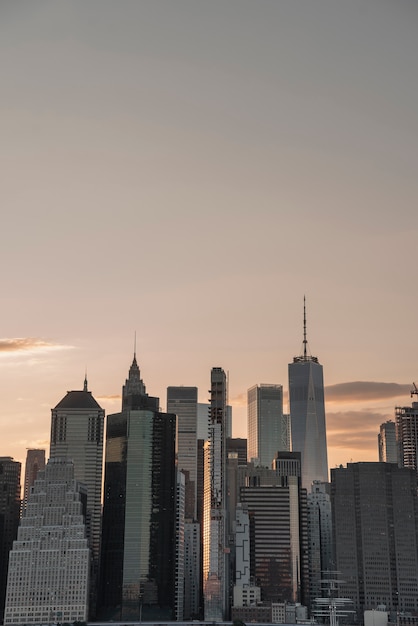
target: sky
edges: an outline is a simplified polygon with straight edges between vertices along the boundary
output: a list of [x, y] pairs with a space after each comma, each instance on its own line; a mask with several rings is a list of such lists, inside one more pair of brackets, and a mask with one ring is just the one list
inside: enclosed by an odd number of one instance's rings
[[207, 402], [211, 368], [221, 366], [228, 372], [234, 436], [246, 436], [246, 391], [256, 383], [281, 383], [287, 393], [287, 365], [302, 350], [304, 294], [306, 298], [308, 346], [324, 367], [329, 465], [376, 460], [379, 424], [394, 417], [394, 406], [410, 406], [412, 381], [418, 381], [416, 255], [418, 220], [418, 49], [416, 0], [119, 0], [3, 0], [0, 5], [0, 146], [1, 208], [0, 454], [25, 462], [26, 448], [49, 447], [50, 411], [70, 389], [81, 389], [86, 369], [91, 392], [108, 414], [120, 410], [120, 393], [135, 350], [148, 393], [159, 397], [165, 410], [167, 385], [197, 385], [201, 402]]

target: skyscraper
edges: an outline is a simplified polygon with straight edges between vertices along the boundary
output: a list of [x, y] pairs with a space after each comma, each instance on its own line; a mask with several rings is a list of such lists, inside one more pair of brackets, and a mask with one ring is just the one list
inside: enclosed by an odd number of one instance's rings
[[167, 412], [177, 415], [177, 434], [176, 438], [177, 450], [177, 465], [179, 469], [186, 471], [186, 488], [185, 515], [186, 519], [192, 520], [196, 520], [196, 500], [197, 478], [197, 407], [198, 391], [196, 387], [174, 387], [172, 386], [167, 388]]
[[148, 395], [134, 354], [128, 377], [122, 391], [122, 412], [107, 417], [105, 465], [101, 574], [101, 612], [104, 619], [134, 621], [159, 619], [163, 621], [174, 619], [175, 597], [175, 577], [176, 477], [175, 454], [176, 415], [159, 412], [159, 399]]
[[228, 560], [229, 548], [227, 538], [227, 531], [228, 527], [227, 516], [226, 462], [227, 382], [226, 375], [222, 368], [216, 367], [211, 370], [211, 389], [209, 427], [209, 438], [205, 445], [204, 490], [203, 566], [204, 612], [204, 620], [222, 621], [228, 617], [228, 603], [229, 583], [228, 579], [229, 565]]
[[398, 463], [398, 454], [396, 438], [396, 426], [394, 422], [390, 420], [380, 425], [380, 431], [378, 435], [378, 445], [379, 461], [381, 462]]
[[73, 463], [67, 459], [51, 458], [44, 470], [40, 471], [27, 504], [10, 557], [4, 624], [29, 624], [86, 622], [88, 618], [90, 555], [83, 513], [86, 503], [86, 489], [74, 477]]
[[252, 460], [266, 467], [270, 467], [277, 452], [287, 450], [287, 431], [285, 427], [283, 415], [283, 390], [282, 385], [274, 384], [262, 384], [251, 387], [248, 391], [248, 461]]
[[333, 569], [332, 547], [332, 518], [330, 493], [331, 487], [330, 483], [322, 483], [318, 481], [314, 481], [311, 490], [307, 497], [308, 513], [308, 541], [310, 597], [313, 600], [322, 596], [324, 592], [322, 581], [324, 577], [324, 572], [329, 571]]
[[333, 532], [335, 547], [335, 569], [341, 572], [345, 582], [341, 584], [341, 594], [353, 600], [355, 608], [361, 618], [364, 610], [376, 609], [380, 605], [385, 605], [390, 612], [414, 612], [418, 610], [418, 529], [417, 476], [414, 470], [387, 463], [364, 462], [360, 463], [348, 463], [346, 467], [331, 469], [331, 497], [333, 516]]
[[309, 492], [314, 479], [323, 482], [328, 482], [328, 470], [324, 394], [323, 370], [317, 358], [308, 354], [306, 332], [306, 311], [304, 298], [304, 321], [303, 350], [300, 356], [294, 357], [293, 362], [288, 366], [289, 380], [289, 392], [291, 423], [292, 450], [301, 453], [302, 469], [302, 484]]
[[3, 617], [4, 606], [6, 590], [9, 555], [14, 540], [16, 539], [19, 521], [21, 504], [20, 497], [20, 486], [21, 464], [10, 457], [0, 457], [0, 622]]
[[39, 471], [45, 469], [45, 450], [41, 449], [28, 449], [27, 452], [25, 468], [24, 489], [22, 508], [23, 512], [27, 503], [31, 488], [33, 486]]
[[90, 548], [92, 553], [91, 596], [90, 608], [94, 616], [95, 609], [95, 600], [100, 550], [101, 524], [101, 502], [104, 412], [88, 389], [87, 380], [85, 378], [83, 390], [67, 392], [66, 396], [52, 409], [50, 448], [50, 458], [67, 458], [73, 461], [75, 479], [85, 484], [87, 491], [86, 525]]
[[[412, 407], [396, 407], [395, 411], [396, 417], [396, 431], [399, 459], [400, 466], [412, 468], [418, 473], [418, 402], [412, 402]], [[414, 391], [411, 395], [418, 393]]]

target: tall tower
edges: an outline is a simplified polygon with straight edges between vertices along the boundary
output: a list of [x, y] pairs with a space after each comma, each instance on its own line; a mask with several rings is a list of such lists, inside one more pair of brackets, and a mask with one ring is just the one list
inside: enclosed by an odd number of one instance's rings
[[270, 468], [277, 452], [287, 450], [286, 432], [283, 415], [283, 390], [282, 385], [274, 384], [262, 384], [251, 387], [248, 391], [248, 461], [253, 460], [263, 466]]
[[[412, 402], [412, 407], [396, 407], [395, 411], [396, 419], [396, 435], [398, 447], [399, 461], [399, 465], [403, 467], [408, 467], [413, 469], [418, 473], [418, 402]], [[414, 389], [411, 393], [411, 398], [414, 394], [418, 396], [418, 392], [414, 383]]]
[[41, 624], [86, 622], [88, 618], [90, 551], [88, 545], [83, 512], [86, 502], [86, 489], [74, 477], [73, 463], [67, 459], [51, 458], [44, 470], [40, 472], [28, 501], [10, 557], [4, 624]]
[[186, 519], [192, 520], [196, 520], [196, 499], [197, 477], [197, 406], [198, 392], [197, 387], [186, 387], [182, 386], [178, 387], [171, 386], [167, 388], [167, 412], [177, 415], [177, 435], [176, 440], [177, 446], [177, 465], [179, 470], [185, 471], [186, 479], [186, 486], [185, 515]]
[[396, 423], [390, 420], [380, 425], [380, 431], [378, 435], [378, 445], [379, 461], [381, 462], [398, 463], [397, 445], [396, 438]]
[[102, 546], [101, 561], [101, 613], [103, 618], [128, 621], [155, 620], [167, 621], [174, 618], [175, 596], [175, 572], [177, 568], [175, 561], [176, 495], [175, 442], [176, 430], [176, 416], [159, 412], [159, 399], [147, 395], [135, 355], [122, 394], [122, 409], [120, 413], [109, 415], [107, 419]]
[[3, 615], [8, 573], [9, 553], [12, 547], [13, 542], [16, 538], [18, 529], [21, 505], [20, 496], [20, 486], [21, 464], [10, 457], [0, 457], [0, 621], [2, 621]]
[[25, 510], [31, 488], [36, 480], [38, 472], [45, 468], [45, 450], [41, 449], [28, 449], [27, 452], [25, 468], [24, 491], [22, 506], [22, 511]]
[[91, 609], [93, 616], [95, 609], [95, 600], [100, 550], [101, 524], [101, 502], [104, 412], [88, 389], [87, 379], [85, 377], [83, 390], [67, 392], [66, 396], [52, 410], [50, 448], [50, 458], [68, 458], [74, 462], [74, 479], [85, 484], [87, 491], [86, 525], [89, 544], [92, 554], [93, 569], [91, 575]]
[[301, 355], [294, 357], [293, 362], [288, 366], [291, 425], [292, 451], [301, 452], [302, 470], [302, 486], [310, 492], [312, 481], [317, 480], [324, 482], [328, 482], [328, 471], [325, 414], [323, 373], [323, 369], [317, 358], [308, 354], [308, 346], [306, 330], [306, 308], [304, 299], [303, 349]]
[[204, 608], [204, 620], [222, 621], [228, 618], [228, 594], [229, 548], [227, 544], [227, 507], [226, 500], [227, 496], [226, 483], [226, 432], [227, 380], [223, 368], [216, 367], [211, 370], [211, 381], [209, 419], [209, 438], [205, 445], [204, 490], [203, 568]]

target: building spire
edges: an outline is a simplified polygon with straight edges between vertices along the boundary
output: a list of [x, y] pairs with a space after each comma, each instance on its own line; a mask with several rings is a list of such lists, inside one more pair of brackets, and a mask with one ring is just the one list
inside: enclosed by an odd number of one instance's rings
[[135, 329], [134, 334], [134, 362], [136, 362], [136, 331]]
[[85, 376], [84, 380], [83, 391], [87, 392], [88, 390], [87, 372], [87, 367], [86, 366], [85, 372]]
[[303, 355], [305, 360], [306, 360], [307, 354], [307, 343], [306, 322], [306, 298], [304, 294], [303, 307], [304, 314], [303, 321]]

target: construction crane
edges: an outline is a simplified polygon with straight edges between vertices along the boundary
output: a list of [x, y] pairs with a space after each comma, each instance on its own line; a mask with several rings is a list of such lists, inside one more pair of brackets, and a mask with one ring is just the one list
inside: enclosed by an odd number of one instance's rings
[[414, 381], [413, 384], [412, 382], [413, 388], [410, 393], [411, 393], [411, 398], [415, 395], [417, 395], [418, 397], [418, 390], [417, 386]]

